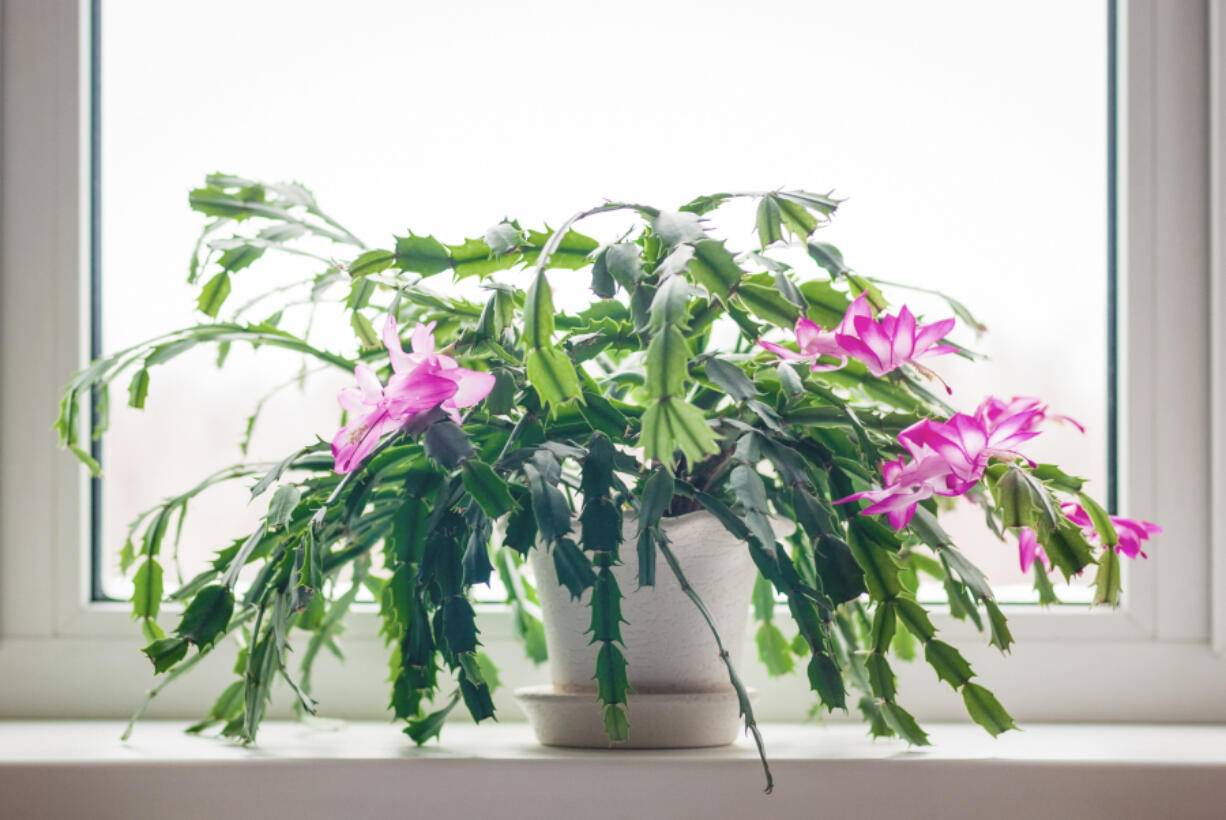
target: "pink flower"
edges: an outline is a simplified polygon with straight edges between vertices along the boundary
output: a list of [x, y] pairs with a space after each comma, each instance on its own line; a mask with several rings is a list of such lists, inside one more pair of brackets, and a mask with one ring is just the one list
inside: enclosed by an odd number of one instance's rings
[[[1116, 531], [1119, 541], [1116, 552], [1132, 559], [1148, 557], [1142, 549], [1142, 542], [1148, 540], [1151, 536], [1162, 532], [1162, 528], [1150, 522], [1118, 516], [1108, 516]], [[1083, 534], [1090, 543], [1097, 546], [1101, 546], [1101, 538], [1094, 527], [1091, 519], [1082, 506], [1073, 502], [1065, 502], [1060, 507], [1068, 519], [1082, 529]]]
[[[834, 331], [826, 331], [809, 319], [802, 317], [796, 321], [795, 331], [800, 352], [798, 353], [771, 342], [761, 340], [757, 343], [765, 349], [779, 356], [785, 361], [810, 363], [813, 372], [839, 369], [846, 364], [847, 357], [836, 341]], [[837, 364], [818, 365], [817, 360], [821, 355], [839, 359]]]
[[1043, 421], [1050, 420], [1070, 423], [1081, 432], [1085, 432], [1084, 426], [1070, 416], [1050, 413], [1047, 406], [1035, 397], [1015, 397], [1008, 401], [993, 397], [985, 399], [976, 412], [988, 423], [994, 425], [1004, 418], [1027, 415], [1030, 421], [1030, 430]]
[[334, 436], [332, 444], [336, 473], [348, 473], [360, 465], [385, 435], [402, 428], [420, 415], [437, 407], [458, 423], [460, 409], [475, 405], [493, 389], [494, 377], [490, 374], [461, 368], [451, 357], [435, 352], [433, 325], [417, 325], [412, 334], [412, 353], [405, 353], [399, 338], [394, 317], [389, 315], [384, 327], [383, 340], [390, 357], [393, 374], [385, 388], [373, 370], [364, 364], [354, 368], [358, 387], [344, 388], [338, 395], [338, 403], [353, 419]]
[[978, 482], [993, 457], [1013, 458], [1021, 455], [1017, 447], [1040, 433], [1033, 429], [1032, 413], [1026, 412], [996, 418], [994, 422], [988, 422], [978, 411], [973, 417], [959, 412], [944, 422], [924, 419], [903, 430], [897, 437], [914, 459], [921, 460], [934, 454], [940, 457], [949, 468], [943, 495], [961, 495]]
[[912, 460], [908, 464], [904, 458], [883, 465], [883, 488], [855, 494], [835, 503], [842, 503], [863, 498], [873, 503], [860, 514], [885, 514], [896, 531], [907, 525], [913, 515], [917, 503], [935, 495], [951, 497], [962, 495], [978, 483], [993, 458], [1011, 459], [1023, 456], [1017, 448], [1040, 433], [1035, 428], [1043, 418], [1041, 410], [1029, 404], [1006, 403], [990, 398], [972, 415], [957, 413], [944, 422], [925, 418], [903, 430], [897, 437]]
[[[885, 314], [878, 320], [874, 318], [866, 294], [861, 294], [849, 306], [840, 324], [828, 332], [807, 318], [798, 319], [795, 328], [799, 353], [771, 342], [759, 341], [759, 345], [787, 361], [810, 363], [812, 371], [835, 370], [845, 365], [849, 356], [862, 361], [874, 376], [880, 377], [904, 364], [911, 364], [926, 373], [931, 373], [916, 361], [923, 356], [955, 352], [956, 348], [936, 344], [954, 327], [955, 319], [949, 319], [919, 328], [908, 307], [903, 306], [898, 316]], [[834, 364], [817, 364], [817, 360], [823, 356], [840, 360]]]
[[949, 473], [948, 465], [937, 455], [906, 464], [902, 458], [883, 464], [884, 488], [853, 494], [835, 503], [843, 503], [863, 498], [873, 503], [860, 514], [885, 514], [894, 529], [899, 530], [906, 526], [913, 516], [918, 503], [931, 497], [935, 494], [945, 494], [938, 488]]
[[1029, 573], [1036, 560], [1045, 566], [1050, 566], [1049, 562], [1042, 547], [1038, 544], [1036, 532], [1027, 527], [1023, 527], [1018, 530], [1019, 554], [1020, 567], [1023, 573]]
[[414, 416], [439, 405], [456, 394], [457, 386], [452, 380], [435, 376], [425, 364], [411, 373], [392, 391], [383, 387], [374, 371], [366, 365], [358, 365], [354, 370], [359, 387], [342, 389], [338, 395], [338, 403], [352, 418], [349, 424], [341, 428], [333, 438], [332, 445], [336, 473], [348, 473], [360, 465], [384, 436], [397, 429]]
[[926, 373], [931, 373], [916, 361], [922, 357], [957, 352], [955, 347], [937, 344], [954, 328], [955, 320], [951, 318], [921, 327], [905, 304], [897, 316], [883, 314], [879, 320], [873, 318], [864, 293], [851, 304], [843, 323], [835, 334], [836, 342], [845, 353], [863, 362], [873, 376], [880, 377], [906, 364], [911, 364]]
[[393, 315], [389, 314], [385, 322], [382, 338], [388, 351], [394, 375], [389, 381], [388, 390], [394, 394], [417, 366], [424, 365], [430, 367], [433, 374], [453, 381], [458, 389], [442, 403], [442, 408], [456, 423], [460, 421], [458, 410], [473, 406], [486, 397], [494, 387], [495, 377], [489, 373], [461, 368], [453, 358], [435, 352], [435, 343], [433, 335], [434, 322], [424, 325], [418, 323], [411, 335], [412, 353], [405, 353], [398, 334], [397, 323]]

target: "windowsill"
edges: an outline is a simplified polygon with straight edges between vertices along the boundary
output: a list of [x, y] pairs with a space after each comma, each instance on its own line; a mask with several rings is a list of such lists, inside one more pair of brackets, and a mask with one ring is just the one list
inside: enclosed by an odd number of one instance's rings
[[540, 747], [525, 724], [448, 725], [440, 742], [418, 749], [391, 724], [359, 721], [326, 731], [278, 721], [265, 726], [258, 749], [186, 736], [179, 721], [141, 723], [128, 743], [118, 741], [120, 722], [0, 721], [0, 790], [5, 816], [94, 817], [292, 816], [296, 818], [389, 816], [444, 817], [732, 817], [763, 810], [792, 815], [926, 817], [1218, 817], [1226, 799], [1226, 726], [1032, 725], [994, 741], [973, 725], [931, 725], [934, 748], [914, 751], [895, 741], [871, 741], [860, 724], [766, 725], [763, 730], [776, 781], [774, 796], [762, 796], [762, 773], [751, 743], [720, 749], [657, 751], [572, 750]]

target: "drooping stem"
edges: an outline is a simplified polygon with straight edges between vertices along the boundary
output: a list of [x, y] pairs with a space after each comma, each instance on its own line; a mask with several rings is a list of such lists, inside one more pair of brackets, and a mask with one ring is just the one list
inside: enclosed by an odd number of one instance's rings
[[[311, 688], [311, 676], [314, 662], [320, 650], [343, 631], [342, 622], [359, 593], [369, 567], [369, 561], [355, 560], [350, 588], [336, 599], [324, 617], [318, 629], [314, 631], [307, 645], [300, 663], [300, 687], [309, 695]], [[321, 589], [317, 594], [323, 594]]]
[[157, 695], [179, 677], [192, 669], [210, 650], [205, 649], [172, 668], [161, 682], [146, 692], [144, 697], [131, 716], [127, 725], [120, 737], [120, 741], [127, 741], [133, 732], [135, 723], [141, 718], [148, 707]]
[[752, 734], [762, 763], [766, 779], [766, 786], [764, 790], [769, 795], [773, 790], [773, 778], [766, 755], [763, 740], [754, 717], [748, 694], [740, 680], [731, 661], [729, 653], [724, 645], [715, 623], [713, 617], [698, 594], [690, 585], [682, 570], [678, 561], [668, 544], [667, 538], [662, 533], [657, 540], [657, 545], [683, 591], [700, 612], [707, 624], [716, 642], [720, 657], [727, 669], [731, 683], [738, 696], [741, 713], [744, 717], [746, 729]]
[[[127, 741], [133, 732], [135, 724], [142, 716], [157, 695], [178, 678], [189, 671], [213, 650], [215, 644], [200, 650], [194, 655], [169, 670], [165, 678], [155, 686], [147, 691], [141, 702], [134, 711], [120, 738], [121, 741]], [[231, 628], [249, 620], [254, 613], [247, 612], [235, 617], [230, 624]]]

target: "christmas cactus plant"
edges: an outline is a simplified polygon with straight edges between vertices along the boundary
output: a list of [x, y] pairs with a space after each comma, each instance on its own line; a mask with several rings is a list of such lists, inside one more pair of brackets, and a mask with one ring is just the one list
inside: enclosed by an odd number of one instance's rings
[[[920, 319], [905, 305], [893, 306], [873, 279], [855, 273], [820, 235], [840, 204], [828, 195], [786, 190], [702, 196], [675, 210], [613, 201], [576, 214], [555, 230], [534, 230], [509, 219], [455, 245], [413, 232], [373, 249], [322, 211], [302, 186], [212, 175], [189, 201], [208, 220], [191, 262], [189, 282], [199, 283], [200, 323], [101, 358], [71, 380], [56, 427], [63, 443], [96, 472], [78, 431], [89, 407], [105, 416], [108, 387], [124, 376], [131, 406], [143, 407], [154, 369], [197, 345], [216, 345], [219, 367], [234, 343], [283, 348], [357, 378], [340, 396], [341, 427], [329, 441], [306, 442], [278, 463], [239, 463], [152, 508], [133, 523], [120, 560], [134, 580], [133, 603], [161, 689], [227, 639], [241, 646], [235, 677], [199, 726], [218, 725], [225, 736], [254, 742], [276, 678], [288, 684], [300, 709], [313, 713], [311, 665], [333, 642], [361, 589], [374, 593], [392, 661], [390, 709], [417, 743], [434, 736], [461, 701], [476, 722], [492, 717], [496, 672], [481, 648], [472, 590], [500, 575], [517, 632], [536, 662], [545, 653], [530, 580], [521, 574], [529, 550], [545, 550], [569, 594], [589, 599], [598, 691], [611, 741], [633, 732], [615, 564], [633, 562], [639, 585], [653, 585], [659, 572], [684, 574], [660, 524], [664, 517], [705, 509], [740, 541], [760, 573], [753, 598], [760, 654], [773, 675], [802, 667], [820, 709], [860, 711], [873, 733], [924, 745], [928, 736], [900, 703], [890, 662], [900, 632], [962, 699], [971, 718], [995, 736], [1015, 723], [956, 648], [940, 638], [916, 592], [921, 574], [940, 584], [952, 615], [972, 621], [1003, 652], [1014, 640], [986, 579], [937, 522], [953, 498], [982, 508], [987, 529], [1017, 552], [1044, 605], [1056, 601], [1051, 578], [1093, 572], [1094, 603], [1116, 605], [1120, 594], [1120, 557], [1137, 558], [1154, 525], [1108, 515], [1072, 475], [1026, 457], [1027, 441], [1061, 418], [1036, 399], [987, 397], [972, 413], [955, 412], [935, 371], [943, 357], [974, 355], [947, 338], [957, 322], [975, 322], [959, 302], [946, 300], [955, 318]], [[267, 514], [249, 536], [219, 548], [210, 567], [175, 590], [165, 589], [162, 543], [189, 500], [221, 482], [250, 481], [252, 498], [267, 497]], [[323, 268], [294, 287], [270, 289], [260, 302], [274, 318], [259, 323], [222, 318], [233, 277], [258, 277], [256, 261], [276, 252], [306, 255]], [[310, 333], [285, 330], [280, 317], [302, 305], [345, 313], [356, 337], [347, 350], [327, 350]], [[756, 206], [756, 248], [734, 248], [710, 234], [709, 215], [736, 199]], [[556, 311], [550, 277], [584, 277], [593, 295], [581, 311]], [[578, 222], [619, 211], [634, 227], [605, 242], [578, 232]], [[481, 281], [477, 302], [430, 287], [446, 277]], [[747, 695], [723, 652], [746, 724], [762, 748]], [[795, 533], [778, 541], [767, 519], [774, 514], [796, 522]], [[790, 641], [778, 627], [777, 603], [783, 603], [799, 634]], [[621, 544], [624, 514], [638, 515], [635, 541]], [[183, 607], [172, 630], [161, 625], [166, 600]]]

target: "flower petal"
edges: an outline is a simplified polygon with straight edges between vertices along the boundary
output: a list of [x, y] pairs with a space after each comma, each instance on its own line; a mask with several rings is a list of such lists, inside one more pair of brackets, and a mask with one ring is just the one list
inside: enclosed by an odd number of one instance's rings
[[871, 350], [877, 361], [880, 368], [886, 372], [893, 369], [897, 364], [891, 361], [892, 344], [891, 339], [886, 335], [881, 326], [870, 318], [861, 316], [855, 318], [853, 324], [856, 334], [864, 345]]
[[456, 381], [438, 373], [427, 364], [422, 364], [408, 374], [400, 374], [391, 378], [386, 393], [386, 402], [390, 413], [397, 418], [404, 418], [440, 405], [454, 396], [459, 389]]
[[338, 403], [342, 409], [348, 413], [353, 414], [362, 413], [370, 408], [365, 399], [365, 395], [362, 390], [356, 387], [348, 387], [340, 390], [337, 397]]
[[823, 334], [823, 330], [812, 321], [804, 317], [800, 317], [795, 324], [795, 331], [798, 345], [802, 351], [808, 352], [808, 348], [815, 344]]
[[1029, 573], [1035, 561], [1039, 551], [1039, 547], [1036, 534], [1033, 530], [1027, 527], [1022, 527], [1018, 532], [1019, 560], [1020, 566], [1023, 573]]
[[902, 510], [898, 510], [887, 513], [887, 519], [892, 527], [897, 531], [903, 529], [910, 521], [913, 516], [917, 505], [913, 504]]
[[849, 306], [840, 325], [836, 329], [837, 333], [850, 334], [855, 333], [854, 322], [857, 317], [864, 317], [872, 319], [872, 309], [867, 300], [867, 293], [861, 293]]
[[383, 396], [383, 387], [374, 370], [366, 365], [360, 364], [355, 367], [355, 377], [367, 403], [374, 404], [381, 400]]
[[778, 344], [763, 340], [759, 340], [758, 345], [770, 352], [775, 354], [786, 361], [804, 361], [810, 358], [785, 348]]
[[455, 380], [458, 388], [455, 394], [448, 400], [447, 405], [459, 408], [466, 408], [475, 405], [485, 398], [493, 389], [495, 382], [495, 377], [490, 373], [470, 370], [462, 368], [444, 371], [448, 378]]
[[946, 336], [956, 326], [955, 318], [948, 318], [922, 327], [916, 335], [914, 345], [915, 355], [922, 354]]
[[411, 339], [412, 349], [414, 353], [424, 356], [428, 356], [434, 353], [435, 347], [435, 343], [433, 332], [437, 323], [433, 321], [427, 324], [417, 324], [411, 335]]
[[382, 340], [388, 352], [393, 372], [398, 373], [406, 372], [414, 366], [413, 356], [406, 354], [399, 336], [397, 323], [393, 314], [389, 312], [385, 321], [382, 333]]
[[379, 408], [367, 416], [339, 430], [332, 440], [332, 450], [334, 457], [334, 468], [337, 473], [350, 473], [361, 464], [374, 448], [383, 435], [395, 426], [388, 417], [386, 410]]
[[905, 304], [901, 309], [892, 334], [892, 355], [895, 362], [900, 364], [910, 359], [915, 352], [916, 321], [914, 316]]
[[882, 363], [871, 349], [855, 336], [844, 334], [836, 334], [836, 339], [843, 352], [863, 363], [873, 375], [879, 377], [885, 373], [882, 367]]

